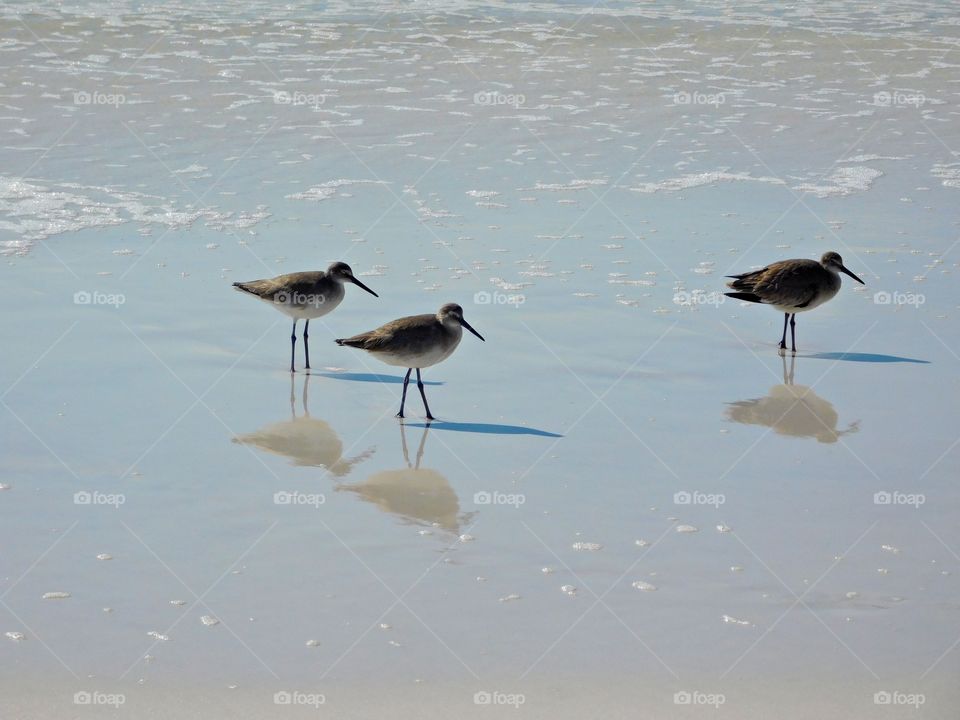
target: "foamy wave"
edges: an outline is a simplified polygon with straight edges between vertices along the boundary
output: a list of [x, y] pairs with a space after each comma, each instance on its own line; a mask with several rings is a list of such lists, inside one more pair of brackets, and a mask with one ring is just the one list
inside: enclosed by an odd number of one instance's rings
[[536, 190], [556, 192], [575, 191], [584, 190], [593, 187], [604, 186], [608, 184], [609, 180], [605, 178], [599, 179], [576, 179], [566, 183], [561, 183], [553, 184], [538, 182], [531, 188], [523, 188], [524, 191]]
[[0, 176], [0, 213], [5, 219], [0, 221], [0, 230], [17, 234], [20, 238], [0, 244], [0, 254], [25, 254], [33, 243], [55, 235], [134, 222], [143, 226], [160, 225], [170, 229], [183, 229], [202, 219], [209, 228], [220, 230], [249, 228], [271, 215], [264, 206], [237, 215], [211, 208], [184, 210], [176, 208], [172, 202], [152, 195], [104, 187], [67, 183], [54, 187]]
[[842, 197], [857, 192], [869, 190], [873, 182], [884, 174], [881, 171], [863, 166], [839, 167], [825, 179], [829, 184], [822, 185], [806, 183], [795, 186], [791, 189], [800, 192], [809, 193], [819, 198], [836, 197]]
[[655, 183], [644, 183], [630, 190], [643, 193], [655, 193], [660, 191], [673, 192], [715, 184], [721, 182], [730, 182], [747, 181], [781, 185], [785, 185], [784, 181], [778, 178], [763, 176], [753, 176], [748, 173], [732, 173], [721, 171], [687, 174], [677, 178], [672, 178]]
[[384, 185], [389, 184], [385, 181], [375, 180], [360, 180], [336, 179], [310, 188], [302, 192], [286, 195], [286, 199], [321, 201], [326, 200], [335, 195], [340, 188], [355, 185]]

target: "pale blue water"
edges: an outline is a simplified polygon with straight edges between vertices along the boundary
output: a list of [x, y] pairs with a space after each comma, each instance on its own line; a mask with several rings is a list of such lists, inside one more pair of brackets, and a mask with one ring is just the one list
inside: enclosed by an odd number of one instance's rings
[[[75, 703], [74, 692], [123, 692], [123, 714], [177, 718], [188, 712], [259, 717], [316, 709], [275, 705], [274, 692], [320, 693], [337, 716], [497, 714], [683, 717], [702, 711], [737, 717], [953, 717], [957, 635], [957, 292], [956, 25], [943, 4], [912, 3], [869, 10], [842, 2], [811, 11], [658, 3], [647, 6], [524, 5], [332, 6], [260, 7], [213, 10], [174, 5], [7, 5], [3, 11], [0, 224], [8, 302], [0, 374], [3, 468], [0, 477], [0, 636], [0, 657], [3, 697], [11, 717], [83, 716], [104, 710]], [[406, 423], [395, 420], [402, 373], [331, 341], [403, 315], [432, 311], [456, 301], [487, 343], [466, 334], [453, 358], [423, 373], [436, 422], [425, 434], [420, 397], [411, 389]], [[815, 257], [832, 248], [865, 282], [799, 319], [796, 362], [776, 355], [782, 318], [769, 309], [720, 300], [726, 275], [786, 257]], [[345, 259], [381, 299], [351, 287], [337, 311], [311, 326], [312, 376], [287, 373], [290, 327], [284, 316], [231, 290], [231, 282], [324, 266]], [[522, 694], [523, 706], [476, 704], [475, 692]], [[677, 692], [724, 696], [719, 709], [684, 700]], [[294, 493], [304, 504], [277, 504], [275, 493]]]

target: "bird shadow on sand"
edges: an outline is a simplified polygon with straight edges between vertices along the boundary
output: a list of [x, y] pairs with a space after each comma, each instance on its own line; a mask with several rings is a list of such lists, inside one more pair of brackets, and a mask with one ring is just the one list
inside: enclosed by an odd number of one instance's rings
[[[403, 384], [403, 375], [397, 376], [376, 373], [326, 372], [314, 372], [313, 375], [339, 380], [343, 380], [359, 382], [373, 382], [389, 384]], [[428, 381], [426, 380], [422, 383], [427, 386], [440, 385], [445, 384], [440, 381]]]
[[850, 352], [824, 352], [799, 356], [804, 358], [871, 363], [903, 363], [930, 364], [930, 361], [919, 359], [882, 354]]
[[431, 422], [405, 422], [404, 425], [411, 427], [429, 428], [431, 430], [441, 430], [482, 434], [509, 435], [530, 435], [542, 437], [561, 438], [563, 435], [528, 427], [512, 425], [481, 423], [465, 423], [436, 420]]

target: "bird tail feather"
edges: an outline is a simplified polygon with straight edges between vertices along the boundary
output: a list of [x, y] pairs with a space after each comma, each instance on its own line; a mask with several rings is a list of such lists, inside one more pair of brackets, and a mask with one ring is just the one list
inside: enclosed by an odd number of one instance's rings
[[728, 292], [723, 295], [733, 298], [745, 301], [757, 303], [763, 303], [762, 299], [757, 294], [746, 292]]

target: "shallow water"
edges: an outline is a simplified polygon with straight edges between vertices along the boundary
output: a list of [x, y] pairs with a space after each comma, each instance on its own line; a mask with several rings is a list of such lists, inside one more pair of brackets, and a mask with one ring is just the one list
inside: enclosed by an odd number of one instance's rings
[[[953, 717], [958, 646], [957, 333], [957, 24], [941, 4], [919, 2], [867, 10], [838, 1], [815, 12], [717, 4], [584, 7], [580, 4], [380, 6], [200, 9], [168, 2], [137, 15], [124, 3], [5, 5], [2, 17], [0, 248], [9, 298], [0, 375], [3, 470], [0, 479], [0, 686], [12, 717], [86, 716], [119, 694], [132, 717], [275, 716], [284, 710], [357, 716], [526, 713], [535, 717], [723, 715], [769, 717]], [[454, 357], [423, 373], [436, 422], [427, 428], [415, 390], [403, 424], [395, 419], [403, 374], [331, 341], [454, 300], [487, 342], [466, 335]], [[785, 257], [816, 257], [833, 248], [865, 282], [797, 320], [798, 357], [778, 357], [779, 315], [722, 297], [723, 276]], [[288, 319], [230, 289], [231, 282], [324, 266], [345, 259], [381, 299], [350, 287], [341, 307], [311, 327], [313, 373], [290, 376]]]

